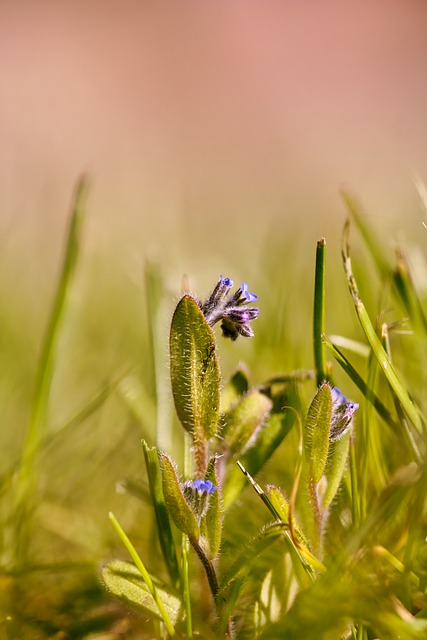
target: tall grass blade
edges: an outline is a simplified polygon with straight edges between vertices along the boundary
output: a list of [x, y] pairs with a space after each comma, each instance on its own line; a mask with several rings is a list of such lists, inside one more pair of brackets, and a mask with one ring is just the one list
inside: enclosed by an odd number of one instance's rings
[[316, 255], [315, 278], [314, 300], [313, 323], [313, 335], [314, 357], [317, 381], [317, 386], [320, 386], [327, 378], [327, 374], [325, 352], [325, 348], [322, 340], [322, 336], [325, 332], [325, 309], [326, 267], [326, 240], [323, 238], [317, 242]]
[[63, 262], [50, 317], [48, 323], [37, 369], [29, 420], [22, 449], [20, 468], [18, 473], [16, 497], [17, 503], [18, 533], [16, 539], [16, 559], [19, 563], [24, 561], [28, 551], [31, 507], [30, 502], [31, 495], [37, 491], [37, 482], [36, 459], [46, 434], [47, 425], [46, 420], [47, 408], [53, 376], [57, 346], [60, 333], [70, 287], [76, 268], [82, 240], [82, 231], [88, 187], [87, 178], [82, 178], [78, 183], [74, 194], [71, 217]]

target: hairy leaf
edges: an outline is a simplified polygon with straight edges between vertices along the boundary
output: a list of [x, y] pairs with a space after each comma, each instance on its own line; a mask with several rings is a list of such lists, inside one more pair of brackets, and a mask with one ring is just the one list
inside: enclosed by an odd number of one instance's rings
[[[107, 588], [116, 596], [126, 603], [150, 616], [150, 617], [162, 620], [162, 616], [140, 573], [134, 564], [124, 561], [116, 560], [103, 567], [102, 572], [102, 578]], [[173, 625], [176, 624], [180, 611], [180, 601], [176, 596], [159, 587], [156, 587], [157, 592], [168, 614]]]
[[173, 461], [165, 454], [161, 454], [162, 486], [166, 505], [170, 516], [178, 529], [187, 535], [191, 540], [196, 541], [199, 539], [200, 533], [196, 517], [186, 500], [182, 492]]
[[312, 401], [308, 411], [306, 422], [306, 429], [304, 443], [305, 456], [310, 470], [310, 474], [316, 484], [319, 482], [324, 472], [329, 446], [329, 436], [332, 413], [332, 400], [331, 387], [325, 382], [317, 391]]
[[214, 335], [196, 301], [190, 295], [184, 295], [178, 304], [173, 316], [170, 333], [170, 355], [172, 388], [175, 405], [178, 416], [183, 426], [195, 439], [204, 441], [215, 435], [218, 423], [220, 400], [220, 375], [216, 352], [216, 347]]

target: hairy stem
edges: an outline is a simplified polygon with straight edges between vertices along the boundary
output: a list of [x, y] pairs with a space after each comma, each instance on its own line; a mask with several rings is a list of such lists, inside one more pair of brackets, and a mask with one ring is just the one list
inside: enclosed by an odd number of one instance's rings
[[190, 539], [190, 542], [197, 554], [203, 565], [208, 581], [209, 585], [215, 604], [217, 603], [218, 589], [218, 582], [216, 574], [214, 567], [212, 563], [206, 555], [201, 547], [197, 541]]

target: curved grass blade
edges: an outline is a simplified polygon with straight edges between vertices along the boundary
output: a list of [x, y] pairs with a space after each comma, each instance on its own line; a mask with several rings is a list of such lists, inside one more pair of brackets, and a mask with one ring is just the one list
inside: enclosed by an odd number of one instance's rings
[[360, 205], [354, 197], [345, 191], [341, 191], [341, 195], [346, 205], [348, 210], [356, 225], [373, 259], [382, 278], [387, 279], [390, 273], [390, 262], [382, 249], [382, 245], [377, 239], [371, 228], [366, 224], [365, 217]]
[[326, 346], [332, 353], [336, 360], [363, 394], [366, 399], [373, 405], [378, 413], [394, 432], [398, 434], [400, 433], [400, 424], [394, 420], [390, 412], [366, 383], [360, 375], [336, 345], [332, 343], [328, 337], [324, 334], [323, 339]]
[[170, 616], [160, 595], [142, 561], [128, 537], [115, 517], [110, 511], [109, 516], [110, 520], [118, 536], [124, 545], [135, 564], [135, 565], [156, 605], [159, 613], [164, 622], [170, 637], [176, 633]]
[[349, 221], [347, 221], [344, 231], [344, 237], [342, 253], [344, 267], [346, 274], [350, 291], [360, 323], [377, 360], [387, 379], [393, 391], [401, 404], [403, 409], [414, 426], [421, 433], [422, 431], [422, 420], [418, 409], [413, 402], [401, 381], [395, 369], [381, 343], [372, 324], [367, 311], [359, 295], [357, 284], [352, 269], [348, 243], [349, 229]]
[[[114, 560], [103, 567], [101, 572], [102, 578], [108, 590], [127, 604], [138, 611], [142, 612], [152, 618], [159, 620], [164, 619], [149, 589], [137, 567], [133, 563], [118, 560]], [[159, 587], [156, 587], [156, 593], [159, 599], [163, 604], [164, 610], [167, 614], [172, 625], [175, 625], [179, 616], [180, 606], [180, 602], [176, 596]]]

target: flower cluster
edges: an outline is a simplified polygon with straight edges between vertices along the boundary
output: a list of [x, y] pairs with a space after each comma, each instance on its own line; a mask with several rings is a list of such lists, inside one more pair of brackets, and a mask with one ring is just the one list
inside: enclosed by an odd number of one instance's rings
[[332, 417], [329, 438], [330, 442], [335, 442], [343, 437], [350, 427], [355, 411], [359, 408], [359, 404], [348, 401], [338, 388], [334, 387], [332, 390]]
[[215, 492], [218, 488], [210, 480], [196, 479], [193, 481], [186, 481], [182, 486], [184, 496], [199, 521], [206, 515], [209, 505], [209, 496]]
[[257, 295], [249, 290], [247, 283], [242, 283], [235, 293], [231, 295], [230, 291], [234, 284], [233, 280], [226, 277], [220, 276], [219, 280], [213, 291], [203, 304], [200, 304], [201, 309], [208, 323], [212, 326], [217, 322], [221, 320], [221, 327], [224, 337], [229, 337], [233, 340], [236, 340], [239, 334], [246, 337], [252, 337], [254, 334], [249, 322], [255, 319], [259, 316], [259, 309], [255, 307], [245, 307], [246, 303], [251, 303], [257, 301]]

